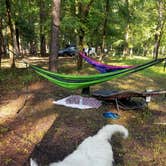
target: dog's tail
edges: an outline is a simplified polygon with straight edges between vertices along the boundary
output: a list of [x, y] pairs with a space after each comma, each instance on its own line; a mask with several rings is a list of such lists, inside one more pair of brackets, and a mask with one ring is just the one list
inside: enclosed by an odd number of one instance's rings
[[128, 136], [128, 131], [124, 126], [115, 124], [113, 125], [107, 125], [103, 127], [103, 128], [99, 130], [96, 136], [103, 139], [110, 140], [113, 134], [118, 132], [122, 134], [123, 134], [123, 138], [127, 138]]
[[38, 166], [37, 162], [31, 158], [30, 159], [30, 166]]

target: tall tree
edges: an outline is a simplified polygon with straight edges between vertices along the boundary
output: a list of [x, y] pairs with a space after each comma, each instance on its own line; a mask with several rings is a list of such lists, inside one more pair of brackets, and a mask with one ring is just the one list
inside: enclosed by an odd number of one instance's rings
[[[76, 5], [78, 5], [78, 13], [77, 11], [78, 15], [77, 16], [80, 20], [80, 26], [78, 27], [78, 31], [79, 47], [82, 51], [84, 43], [85, 32], [84, 27], [87, 20], [88, 15], [90, 11], [90, 9], [94, 1], [95, 0], [92, 0], [86, 1], [86, 3], [83, 1], [78, 1], [76, 0]], [[79, 71], [82, 67], [82, 58], [79, 56], [78, 55], [77, 68]]]
[[[3, 52], [2, 47], [0, 47], [0, 70], [1, 68], [1, 61]], [[2, 42], [1, 31], [0, 29], [0, 31], [0, 46]]]
[[54, 71], [58, 70], [57, 69], [57, 61], [58, 55], [59, 43], [58, 38], [59, 34], [60, 20], [60, 14], [61, 0], [53, 0], [52, 3], [52, 23], [51, 40], [50, 47], [49, 64], [49, 70]]
[[154, 41], [155, 41], [154, 45], [153, 56], [156, 60], [158, 57], [160, 44], [164, 31], [164, 27], [166, 20], [166, 15], [164, 18], [165, 9], [166, 5], [164, 4], [166, 3], [165, 0], [158, 0], [157, 2], [156, 0], [157, 6], [157, 11], [158, 15], [156, 28], [154, 36]]
[[18, 54], [17, 44], [15, 36], [15, 32], [13, 22], [12, 24], [11, 11], [11, 4], [9, 0], [6, 0], [6, 7], [8, 23], [10, 30], [11, 45], [11, 49], [13, 50], [9, 51], [10, 53], [10, 61], [12, 69], [14, 66], [15, 68], [15, 62], [14, 53]]
[[4, 32], [6, 25], [5, 26], [6, 11], [6, 2], [4, 1], [3, 0], [0, 4], [0, 69], [1, 67], [1, 61], [2, 57], [7, 55], [6, 48], [5, 36]]
[[3, 55], [6, 55], [6, 51], [4, 39], [3, 30], [2, 18], [0, 16], [0, 69], [1, 67], [1, 60]]
[[126, 23], [125, 32], [124, 35], [125, 33], [124, 40], [125, 38], [124, 42], [124, 46], [123, 53], [124, 56], [129, 54], [129, 42], [130, 28], [130, 11], [129, 7], [130, 3], [129, 5], [130, 1], [129, 0], [125, 0], [124, 9], [125, 9], [124, 14], [125, 12], [125, 17]]
[[105, 46], [106, 32], [108, 20], [109, 12], [109, 8], [110, 8], [109, 4], [109, 0], [106, 0], [105, 9], [105, 16], [103, 26], [103, 32], [102, 45], [102, 51], [104, 51], [104, 48], [107, 46]]
[[44, 55], [46, 55], [46, 40], [45, 31], [45, 27], [44, 23], [46, 19], [46, 11], [45, 4], [43, 0], [40, 0], [40, 52], [41, 56]]

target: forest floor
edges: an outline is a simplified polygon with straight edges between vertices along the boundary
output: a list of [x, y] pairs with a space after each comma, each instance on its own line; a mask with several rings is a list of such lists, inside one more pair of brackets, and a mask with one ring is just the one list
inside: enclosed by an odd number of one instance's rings
[[[122, 110], [121, 108], [118, 112], [113, 103], [107, 104], [103, 104], [99, 109], [93, 109], [81, 110], [53, 104], [53, 101], [61, 99], [70, 95], [81, 95], [81, 90], [67, 90], [52, 84], [46, 80], [38, 78], [34, 81], [26, 82], [27, 79], [32, 78], [28, 74], [33, 72], [30, 70], [25, 77], [26, 69], [21, 68], [16, 70], [17, 74], [10, 80], [10, 73], [5, 70], [7, 78], [3, 77], [0, 81], [1, 86], [0, 87], [0, 166], [28, 166], [30, 158], [36, 159], [41, 165], [46, 165], [49, 163], [61, 160], [75, 149], [86, 137], [94, 135], [100, 128], [106, 124], [121, 124], [128, 128], [129, 132], [129, 136], [125, 141], [118, 135], [113, 136], [111, 143], [113, 147], [115, 162], [117, 166], [166, 166], [166, 124], [166, 98], [162, 95], [153, 97], [147, 108], [132, 110]], [[120, 90], [132, 90], [143, 91], [149, 88], [154, 90], [165, 89], [166, 73], [159, 75], [152, 70], [147, 69], [146, 72], [152, 72], [152, 76], [147, 76], [142, 73], [138, 73], [125, 77], [122, 79], [114, 80], [91, 87], [91, 92], [99, 89]], [[90, 65], [85, 63], [81, 72], [77, 73], [76, 70], [76, 65], [73, 58], [66, 58], [59, 58], [59, 71], [63, 73], [82, 74], [91, 74], [95, 72]], [[29, 59], [30, 63], [39, 64], [44, 67], [48, 64], [48, 58], [40, 58], [34, 57]], [[102, 114], [109, 111], [115, 112], [120, 115], [120, 118], [114, 120], [104, 118]], [[2, 60], [2, 66], [8, 66], [8, 60]], [[22, 66], [22, 61], [17, 60], [17, 67]]]

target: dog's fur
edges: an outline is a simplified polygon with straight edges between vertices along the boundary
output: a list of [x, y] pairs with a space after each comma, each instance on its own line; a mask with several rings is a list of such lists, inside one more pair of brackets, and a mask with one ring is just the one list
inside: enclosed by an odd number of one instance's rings
[[[100, 129], [97, 134], [91, 137], [86, 138], [78, 147], [74, 152], [69, 155], [62, 161], [54, 163], [52, 163], [48, 166], [112, 166], [113, 164], [114, 159], [113, 158], [113, 153], [112, 148], [109, 142], [109, 141], [114, 133], [117, 132], [118, 132], [122, 133], [124, 138], [127, 138], [128, 134], [128, 130], [124, 127], [121, 125], [107, 125]], [[31, 166], [37, 166], [37, 163], [33, 160], [31, 158], [30, 165]]]

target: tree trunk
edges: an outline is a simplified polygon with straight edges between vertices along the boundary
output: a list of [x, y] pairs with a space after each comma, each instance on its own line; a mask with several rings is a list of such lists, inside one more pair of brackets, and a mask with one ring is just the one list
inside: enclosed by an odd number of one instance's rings
[[1, 68], [1, 61], [3, 53], [3, 46], [2, 48], [3, 44], [3, 38], [1, 28], [0, 29], [0, 70]]
[[46, 4], [42, 1], [44, 0], [40, 0], [40, 52], [41, 56], [47, 55], [46, 54], [46, 41], [45, 34], [44, 30], [45, 30], [44, 22], [46, 19], [46, 13], [44, 4]]
[[29, 46], [30, 44], [30, 54], [33, 55], [37, 55], [37, 47], [35, 42], [31, 41], [30, 40]]
[[1, 67], [1, 60], [3, 55], [6, 55], [6, 51], [4, 41], [4, 37], [2, 31], [2, 22], [0, 18], [0, 69]]
[[126, 23], [125, 36], [125, 40], [123, 52], [123, 56], [129, 55], [129, 42], [130, 28], [130, 12], [129, 7], [130, 3], [129, 5], [129, 0], [125, 0], [127, 12], [128, 14], [126, 17], [127, 25]]
[[104, 50], [106, 47], [106, 34], [107, 36], [106, 32], [108, 19], [109, 11], [109, 0], [106, 0], [105, 10], [105, 14], [103, 26], [102, 42], [102, 44], [101, 51], [102, 49], [100, 57], [100, 61], [102, 61], [105, 55]]
[[16, 24], [15, 23], [16, 35], [16, 41], [19, 54], [20, 52], [20, 42], [19, 39], [20, 41], [19, 29], [18, 29]]
[[154, 37], [155, 39], [155, 41], [153, 53], [153, 58], [157, 59], [158, 58], [159, 48], [160, 45], [159, 34], [156, 33]]
[[60, 12], [61, 0], [53, 0], [52, 7], [52, 26], [51, 39], [50, 48], [49, 65], [49, 70], [53, 71], [57, 71], [57, 60], [58, 56], [59, 42], [58, 38], [59, 34], [60, 18]]
[[[84, 5], [83, 2], [76, 0], [75, 1], [76, 10], [76, 14], [80, 19], [81, 17], [81, 21], [83, 25], [89, 13], [91, 6], [94, 1], [95, 0], [90, 0], [88, 4]], [[82, 50], [83, 50], [84, 40], [85, 32], [83, 27], [81, 25], [78, 30], [79, 42], [78, 41], [79, 45], [79, 49]], [[78, 57], [77, 64], [77, 69], [80, 70], [82, 69], [82, 59], [79, 55]]]
[[[83, 42], [85, 33], [83, 29], [80, 29], [79, 36], [79, 50], [83, 50], [83, 44], [84, 46]], [[82, 57], [78, 55], [77, 68], [77, 70], [81, 70], [83, 65], [82, 62], [83, 62]]]
[[106, 0], [105, 13], [104, 21], [103, 28], [103, 33], [102, 46], [102, 52], [104, 52], [105, 45], [106, 33], [108, 19], [109, 9], [109, 0]]
[[157, 59], [159, 54], [159, 50], [160, 44], [163, 34], [164, 27], [166, 20], [165, 21], [163, 13], [165, 12], [164, 4], [165, 3], [160, 0], [157, 1], [158, 7], [157, 5], [158, 11], [158, 21], [156, 29], [156, 32], [154, 36], [155, 43], [154, 44], [153, 54], [153, 58]]
[[149, 46], [147, 42], [146, 41], [143, 45], [143, 52], [142, 54], [145, 58], [146, 57], [148, 52], [148, 48]]
[[11, 56], [10, 55], [11, 66], [12, 68], [15, 67], [15, 61], [14, 54], [19, 55], [19, 52], [17, 44], [15, 32], [14, 28], [14, 24], [12, 23], [11, 16], [11, 7], [10, 0], [6, 0], [6, 6], [7, 14], [8, 24], [10, 29], [11, 41], [11, 47], [12, 45], [11, 49], [13, 49], [10, 51], [14, 52], [10, 54]]
[[125, 36], [125, 40], [123, 52], [123, 56], [125, 56], [129, 55], [129, 49], [128, 45], [129, 39], [129, 23], [126, 28]]

